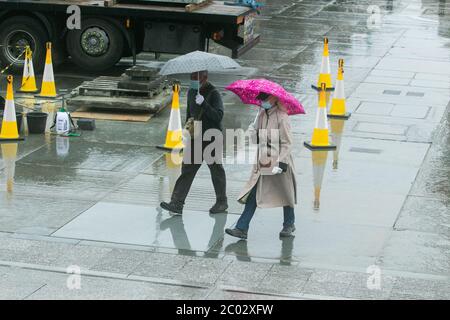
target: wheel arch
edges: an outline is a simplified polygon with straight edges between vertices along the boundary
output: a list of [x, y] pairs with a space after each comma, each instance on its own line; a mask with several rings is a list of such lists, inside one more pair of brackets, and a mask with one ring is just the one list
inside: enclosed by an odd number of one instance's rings
[[33, 18], [37, 21], [43, 26], [46, 31], [49, 38], [53, 38], [54, 34], [54, 30], [55, 30], [50, 20], [43, 14], [38, 12], [34, 12], [17, 10], [9, 10], [7, 11], [2, 11], [0, 14], [0, 18], [3, 22], [11, 18], [18, 16], [26, 16], [32, 18]]

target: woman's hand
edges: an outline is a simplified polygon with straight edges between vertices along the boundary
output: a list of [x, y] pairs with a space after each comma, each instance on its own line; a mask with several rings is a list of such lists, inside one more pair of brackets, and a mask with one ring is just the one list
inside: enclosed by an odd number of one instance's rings
[[277, 175], [277, 174], [281, 174], [283, 171], [280, 167], [276, 166], [275, 166], [272, 171], [272, 174]]

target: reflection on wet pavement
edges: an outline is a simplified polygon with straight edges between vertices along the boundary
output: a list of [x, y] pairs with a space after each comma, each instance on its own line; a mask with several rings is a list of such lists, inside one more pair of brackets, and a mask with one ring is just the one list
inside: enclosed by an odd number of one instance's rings
[[161, 208], [138, 205], [99, 202], [91, 208], [52, 235], [58, 237], [118, 243], [145, 246], [157, 246], [161, 248], [168, 248], [177, 249], [179, 254], [188, 255], [195, 255], [195, 251], [208, 253], [209, 249], [219, 241], [223, 236], [225, 226], [231, 225], [237, 221], [237, 216], [224, 214], [208, 215], [197, 212], [184, 210], [183, 216], [171, 216], [165, 212], [161, 212]]
[[314, 191], [314, 209], [318, 210], [320, 207], [320, 197], [322, 186], [325, 168], [327, 161], [328, 151], [313, 151], [312, 154], [313, 169]]
[[4, 172], [6, 183], [6, 192], [11, 193], [13, 192], [14, 184], [15, 166], [17, 157], [18, 149], [18, 143], [10, 143], [6, 144], [0, 144], [1, 149], [1, 153], [5, 168]]

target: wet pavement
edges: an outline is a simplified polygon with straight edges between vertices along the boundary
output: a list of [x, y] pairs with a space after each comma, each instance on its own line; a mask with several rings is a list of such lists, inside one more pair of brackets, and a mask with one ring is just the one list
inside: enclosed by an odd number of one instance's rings
[[[323, 1], [267, 0], [261, 16], [257, 20], [261, 43], [238, 60], [245, 68], [239, 71], [210, 74], [211, 81], [221, 89], [237, 78], [267, 77], [286, 87], [304, 104], [307, 115], [290, 117], [296, 145], [293, 150], [299, 185], [299, 202], [296, 208], [296, 237], [281, 240], [278, 236], [282, 223], [280, 209], [258, 210], [252, 222], [248, 242], [224, 236], [224, 229], [233, 226], [243, 208], [234, 200], [247, 179], [251, 165], [235, 163], [255, 150], [246, 145], [227, 146], [225, 153], [230, 208], [228, 214], [209, 215], [208, 210], [215, 200], [208, 167], [201, 168], [191, 190], [183, 217], [172, 217], [158, 208], [159, 201], [168, 200], [180, 168], [155, 146], [163, 144], [170, 110], [164, 110], [146, 123], [97, 120], [97, 129], [92, 132], [83, 131], [81, 137], [64, 138], [51, 135], [28, 135], [15, 151], [2, 148], [0, 170], [0, 298], [35, 299], [59, 298], [146, 299], [328, 299], [336, 298], [367, 299], [450, 299], [450, 115], [450, 3], [444, 0], [410, 1]], [[344, 123], [331, 122], [333, 141], [340, 141], [339, 153], [330, 152], [315, 156], [302, 145], [312, 137], [318, 96], [309, 86], [316, 81], [320, 69], [323, 36], [329, 37], [331, 68], [334, 79], [339, 58], [345, 59], [345, 88], [350, 119]], [[255, 109], [241, 104], [231, 93], [221, 90], [226, 110], [224, 124], [226, 128], [246, 128], [255, 116]], [[58, 88], [71, 89], [97, 75], [81, 72], [69, 64], [58, 69], [56, 75]], [[81, 290], [68, 290], [66, 283], [68, 266], [82, 267]], [[60, 103], [42, 103], [17, 95], [16, 104], [40, 108], [52, 115]], [[381, 271], [381, 286], [377, 289], [367, 288], [374, 269]], [[132, 63], [125, 59], [107, 75], [119, 75]], [[151, 55], [141, 55], [139, 64], [161, 66]], [[214, 52], [227, 53], [222, 47], [212, 47]]]

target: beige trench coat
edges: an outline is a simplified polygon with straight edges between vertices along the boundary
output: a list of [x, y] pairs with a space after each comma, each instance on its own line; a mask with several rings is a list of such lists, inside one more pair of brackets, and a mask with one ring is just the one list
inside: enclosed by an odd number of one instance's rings
[[[257, 183], [257, 189], [256, 196], [257, 206], [261, 208], [270, 208], [288, 206], [294, 207], [297, 202], [297, 191], [294, 162], [291, 153], [293, 138], [291, 131], [290, 122], [288, 115], [285, 110], [277, 106], [270, 109], [268, 111], [262, 110], [259, 115], [256, 126], [259, 140], [258, 146], [256, 163], [254, 164], [250, 178], [238, 198], [239, 203], [245, 203], [248, 194]], [[271, 174], [273, 167], [278, 166], [278, 162], [287, 164], [287, 171], [280, 174], [275, 175]]]

